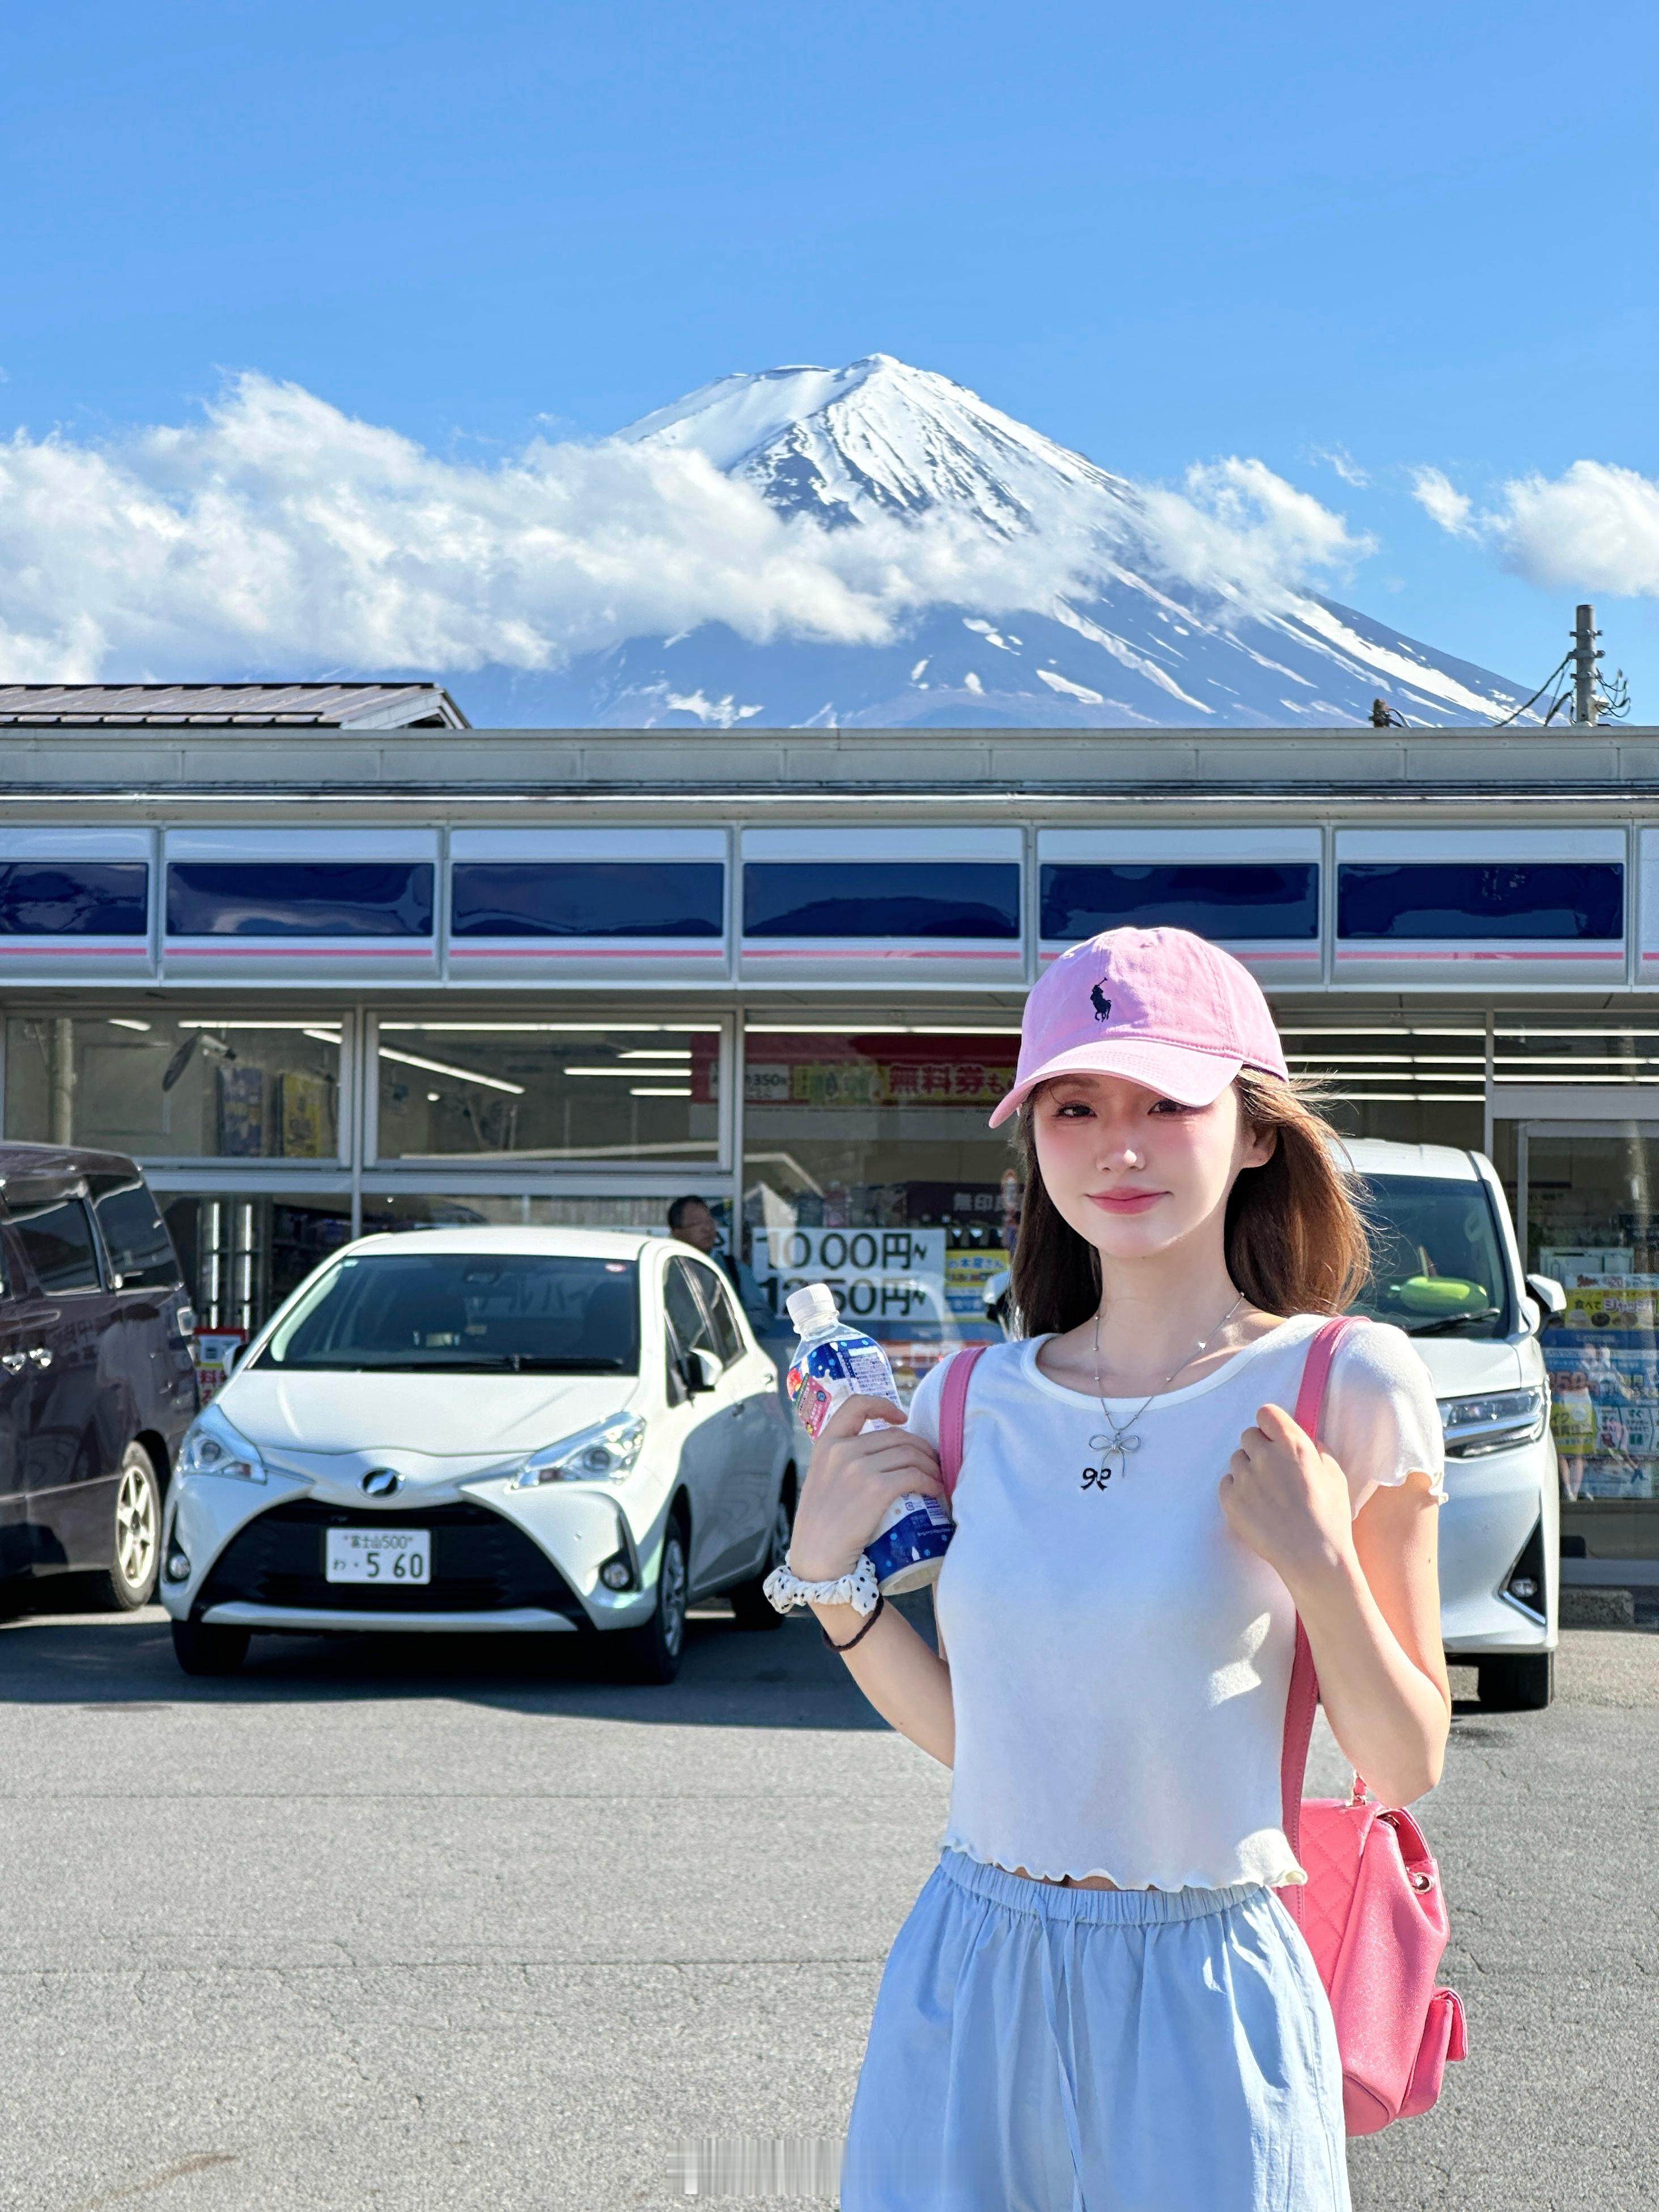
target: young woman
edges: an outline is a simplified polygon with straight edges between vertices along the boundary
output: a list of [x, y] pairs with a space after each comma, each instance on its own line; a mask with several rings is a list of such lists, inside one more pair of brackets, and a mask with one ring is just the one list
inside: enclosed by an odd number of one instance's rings
[[844, 2212], [1343, 2212], [1348, 2204], [1340, 2069], [1330, 2012], [1306, 1946], [1273, 1888], [1304, 1880], [1282, 1831], [1279, 1767], [1296, 1614], [1305, 1623], [1336, 1741], [1383, 1802], [1405, 1805], [1438, 1780], [1450, 1709], [1438, 1627], [1435, 1531], [1443, 1454], [1428, 1376], [1398, 1330], [1357, 1324], [1338, 1352], [1326, 1396], [1322, 1455], [1290, 1416], [1310, 1339], [1364, 1281], [1366, 1240], [1324, 1124], [1296, 1097], [1265, 999], [1242, 966], [1186, 932], [1115, 930], [1057, 960], [1028, 1000], [1016, 1084], [991, 1119], [1019, 1113], [1027, 1183], [1012, 1278], [1023, 1338], [991, 1349], [972, 1374], [952, 1541], [935, 1590], [939, 1652], [848, 1577], [894, 1497], [937, 1489], [941, 1368], [919, 1389], [908, 1420], [870, 1397], [843, 1405], [817, 1442], [788, 1561], [865, 1695], [895, 1727], [954, 1771], [942, 1856], [895, 1942], [882, 1982], [849, 2129], [842, 2180]]

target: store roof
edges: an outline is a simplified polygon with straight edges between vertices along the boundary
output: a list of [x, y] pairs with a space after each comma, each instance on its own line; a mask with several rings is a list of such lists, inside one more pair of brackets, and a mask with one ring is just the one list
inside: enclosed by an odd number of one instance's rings
[[205, 725], [259, 727], [335, 727], [364, 729], [471, 727], [444, 686], [433, 683], [298, 683], [162, 684], [60, 685], [38, 684], [0, 684], [0, 726], [111, 726]]

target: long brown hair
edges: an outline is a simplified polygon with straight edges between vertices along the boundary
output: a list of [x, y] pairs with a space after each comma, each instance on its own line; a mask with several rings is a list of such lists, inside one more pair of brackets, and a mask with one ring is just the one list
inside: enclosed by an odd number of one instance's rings
[[[1334, 1132], [1309, 1096], [1279, 1078], [1247, 1069], [1234, 1082], [1241, 1121], [1257, 1133], [1273, 1132], [1274, 1148], [1265, 1163], [1239, 1173], [1228, 1200], [1224, 1225], [1225, 1263], [1234, 1285], [1259, 1310], [1286, 1316], [1302, 1312], [1334, 1313], [1343, 1310], [1363, 1285], [1369, 1269], [1369, 1246], [1364, 1225], [1336, 1152]], [[1066, 1332], [1089, 1319], [1100, 1305], [1100, 1279], [1096, 1249], [1060, 1215], [1043, 1184], [1032, 1131], [1034, 1093], [1019, 1109], [1019, 1139], [1024, 1165], [1024, 1193], [1018, 1237], [1012, 1263], [1012, 1299], [1023, 1334]]]

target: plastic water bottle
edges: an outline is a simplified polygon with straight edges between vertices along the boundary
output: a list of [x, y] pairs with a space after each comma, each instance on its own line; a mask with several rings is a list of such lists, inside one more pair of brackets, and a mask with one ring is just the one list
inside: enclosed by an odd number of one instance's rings
[[[787, 1375], [787, 1393], [804, 1426], [815, 1439], [837, 1406], [858, 1394], [898, 1401], [890, 1365], [881, 1346], [866, 1333], [841, 1322], [834, 1295], [827, 1285], [816, 1283], [795, 1291], [787, 1299], [787, 1314], [800, 1335]], [[889, 1596], [929, 1584], [935, 1579], [955, 1528], [943, 1499], [918, 1492], [899, 1496], [891, 1504], [866, 1549], [883, 1594]], [[864, 1425], [864, 1432], [890, 1425], [874, 1419]]]

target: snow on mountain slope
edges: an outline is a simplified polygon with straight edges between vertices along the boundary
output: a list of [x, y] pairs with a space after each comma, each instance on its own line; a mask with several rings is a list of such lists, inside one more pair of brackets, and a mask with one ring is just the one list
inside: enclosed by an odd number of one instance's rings
[[[510, 678], [503, 703], [514, 718], [605, 726], [1316, 726], [1365, 722], [1379, 693], [1414, 724], [1491, 722], [1526, 696], [1513, 684], [1314, 592], [1300, 582], [1297, 560], [1262, 563], [1261, 535], [1240, 527], [1240, 508], [1267, 485], [1284, 512], [1267, 514], [1296, 553], [1340, 523], [1253, 463], [1222, 464], [1218, 498], [1209, 507], [1117, 477], [1001, 412], [948, 379], [878, 354], [842, 368], [791, 368], [724, 377], [617, 434], [626, 443], [695, 451], [801, 526], [863, 534], [872, 564], [890, 563], [913, 582], [919, 609], [891, 644], [833, 644], [784, 637], [757, 644], [715, 623], [670, 640], [631, 639], [560, 674]], [[486, 719], [500, 681], [468, 682], [475, 719]]]

